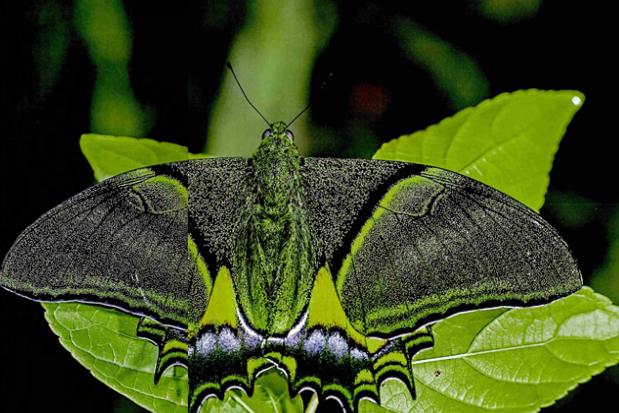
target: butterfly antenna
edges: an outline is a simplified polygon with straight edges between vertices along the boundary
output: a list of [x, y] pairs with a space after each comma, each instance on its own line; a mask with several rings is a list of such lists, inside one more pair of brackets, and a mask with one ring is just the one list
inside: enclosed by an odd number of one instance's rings
[[[311, 103], [310, 103], [289, 122], [288, 122], [286, 127], [288, 128], [289, 127], [303, 114], [311, 107]], [[328, 82], [329, 82], [333, 75], [332, 71], [331, 73], [329, 73], [327, 77], [322, 83], [319, 88], [319, 91], [322, 91]]]
[[237, 76], [234, 71], [230, 62], [228, 62], [226, 66], [231, 72], [238, 86], [249, 105], [253, 108], [264, 121], [270, 126], [271, 124], [262, 114], [257, 108], [251, 101], [248, 97], [240, 83]]

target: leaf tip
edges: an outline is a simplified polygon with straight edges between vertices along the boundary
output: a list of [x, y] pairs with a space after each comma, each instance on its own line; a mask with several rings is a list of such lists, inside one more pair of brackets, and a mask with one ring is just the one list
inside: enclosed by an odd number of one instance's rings
[[579, 107], [584, 103], [584, 95], [581, 93], [577, 92], [572, 96], [571, 101], [574, 106]]

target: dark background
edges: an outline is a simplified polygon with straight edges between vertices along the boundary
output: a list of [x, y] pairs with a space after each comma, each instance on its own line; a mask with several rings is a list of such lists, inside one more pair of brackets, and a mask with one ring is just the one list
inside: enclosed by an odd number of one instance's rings
[[[317, 155], [369, 157], [381, 142], [435, 123], [463, 106], [449, 97], [428, 71], [402, 52], [401, 38], [393, 34], [391, 23], [398, 18], [409, 19], [476, 61], [486, 80], [487, 89], [479, 93], [482, 98], [517, 89], [576, 89], [586, 93], [585, 105], [572, 122], [558, 152], [552, 173], [548, 200], [542, 214], [556, 226], [572, 248], [588, 284], [591, 276], [608, 266], [609, 247], [617, 236], [607, 224], [616, 213], [618, 201], [615, 142], [617, 102], [616, 25], [614, 14], [597, 2], [523, 1], [528, 8], [518, 9], [516, 1], [425, 2], [383, 5], [391, 2], [335, 1], [333, 10], [338, 16], [334, 30], [315, 61], [310, 88], [311, 109], [307, 122], [331, 133], [335, 140], [328, 145], [310, 142], [308, 152]], [[1, 4], [3, 21], [2, 130], [0, 137], [0, 257], [6, 252], [19, 233], [44, 212], [93, 183], [92, 172], [78, 149], [79, 134], [94, 131], [91, 114], [97, 67], [84, 39], [76, 33], [75, 11], [78, 1], [6, 1]], [[203, 149], [210, 113], [224, 75], [228, 53], [246, 17], [248, 5], [245, 1], [171, 2], [127, 0], [119, 3], [131, 28], [132, 53], [128, 61], [129, 80], [135, 100], [155, 110], [145, 136], [187, 145], [193, 153]], [[41, 306], [0, 290], [0, 411], [133, 412], [140, 409], [97, 381], [62, 348], [44, 320]], [[611, 401], [619, 390], [619, 374], [606, 372], [574, 390], [568, 397], [546, 411], [575, 412]], [[611, 281], [599, 277], [593, 282], [597, 290], [616, 299], [619, 295]], [[507, 14], [484, 12], [484, 5], [506, 5]], [[62, 51], [53, 58], [42, 59], [41, 50], [55, 48]], [[335, 74], [330, 84], [319, 93], [318, 86], [330, 71]], [[266, 85], [251, 85], [253, 89], [270, 87]]]

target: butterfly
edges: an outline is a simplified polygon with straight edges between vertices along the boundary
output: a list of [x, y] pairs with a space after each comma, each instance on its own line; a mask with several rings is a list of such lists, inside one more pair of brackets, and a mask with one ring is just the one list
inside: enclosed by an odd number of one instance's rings
[[112, 177], [84, 191], [46, 213], [20, 235], [4, 259], [0, 272], [0, 286], [37, 301], [76, 301], [113, 307], [142, 318], [136, 333], [160, 347], [159, 361], [153, 372], [155, 381], [173, 364], [187, 367], [190, 387], [188, 406], [195, 413], [208, 397], [222, 397], [230, 387], [250, 391], [258, 374], [275, 367], [284, 372], [294, 393], [310, 388], [324, 398], [334, 398], [348, 411], [354, 411], [362, 398], [378, 400], [378, 387], [385, 379], [398, 378], [414, 393], [411, 359], [417, 351], [432, 345], [431, 329], [421, 328], [432, 321], [465, 309], [504, 305], [529, 305], [543, 303], [576, 291], [582, 286], [582, 278], [565, 242], [551, 226], [532, 210], [510, 197], [468, 177], [436, 167], [391, 161], [300, 157], [287, 123], [275, 122], [263, 134], [261, 144], [252, 158], [217, 158], [195, 159], [150, 166]]

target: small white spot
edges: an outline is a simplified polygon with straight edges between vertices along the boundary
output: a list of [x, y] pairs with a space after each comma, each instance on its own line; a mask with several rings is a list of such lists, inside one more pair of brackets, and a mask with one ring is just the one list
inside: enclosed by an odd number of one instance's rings
[[260, 336], [255, 335], [251, 334], [244, 334], [243, 339], [243, 345], [249, 348], [254, 349], [260, 346], [263, 340]]
[[330, 351], [338, 360], [348, 353], [348, 345], [345, 338], [343, 338], [339, 333], [335, 333], [328, 338], [328, 347]]
[[231, 353], [236, 352], [240, 350], [240, 341], [234, 334], [230, 329], [223, 328], [219, 335], [219, 347], [227, 353]]
[[210, 353], [216, 349], [217, 336], [212, 333], [204, 333], [199, 339], [196, 346], [202, 356], [206, 356]]
[[309, 338], [305, 341], [304, 346], [304, 350], [308, 353], [312, 355], [322, 352], [325, 346], [325, 337], [321, 332], [317, 330], [312, 333]]
[[363, 361], [368, 360], [368, 355], [364, 352], [356, 348], [351, 351], [351, 357], [356, 360], [359, 361]]
[[581, 98], [577, 96], [573, 96], [571, 100], [574, 105], [576, 106], [580, 106], [582, 104], [582, 100]]

